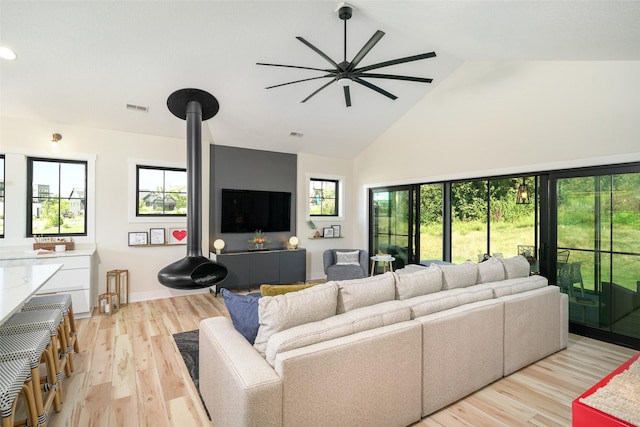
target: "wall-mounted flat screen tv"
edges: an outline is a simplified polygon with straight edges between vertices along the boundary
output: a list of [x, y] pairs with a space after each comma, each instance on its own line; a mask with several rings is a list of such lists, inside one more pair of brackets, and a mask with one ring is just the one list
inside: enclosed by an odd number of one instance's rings
[[247, 233], [259, 230], [267, 232], [290, 231], [291, 207], [291, 192], [262, 191], [248, 190], [222, 189], [221, 216], [221, 233]]

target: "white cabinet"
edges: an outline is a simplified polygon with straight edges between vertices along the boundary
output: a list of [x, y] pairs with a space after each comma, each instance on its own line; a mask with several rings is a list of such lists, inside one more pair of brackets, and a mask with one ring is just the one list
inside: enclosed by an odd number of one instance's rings
[[83, 251], [77, 255], [71, 253], [71, 252], [58, 256], [44, 256], [32, 257], [26, 256], [22, 258], [13, 257], [10, 259], [0, 259], [0, 266], [4, 267], [29, 264], [31, 265], [54, 264], [63, 264], [63, 266], [38, 292], [38, 294], [57, 293], [67, 293], [71, 295], [73, 304], [74, 315], [79, 318], [91, 316], [92, 304], [92, 295], [95, 294], [95, 286], [93, 262], [93, 252]]

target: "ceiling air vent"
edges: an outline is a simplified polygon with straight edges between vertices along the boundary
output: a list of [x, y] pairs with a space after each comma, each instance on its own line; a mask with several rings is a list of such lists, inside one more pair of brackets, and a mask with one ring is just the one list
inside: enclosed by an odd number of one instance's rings
[[294, 137], [302, 138], [303, 137], [303, 133], [293, 131], [289, 133], [289, 136]]
[[126, 109], [131, 110], [144, 112], [148, 112], [149, 108], [149, 107], [142, 106], [131, 104], [126, 104]]

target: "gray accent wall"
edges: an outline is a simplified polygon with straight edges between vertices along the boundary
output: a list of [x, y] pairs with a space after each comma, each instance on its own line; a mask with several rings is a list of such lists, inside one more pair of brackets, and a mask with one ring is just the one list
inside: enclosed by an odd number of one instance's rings
[[296, 205], [297, 169], [297, 154], [291, 154], [216, 145], [210, 145], [210, 182], [209, 237], [210, 251], [214, 252], [213, 243], [215, 239], [222, 238], [226, 244], [224, 251], [246, 251], [249, 247], [248, 241], [254, 233], [221, 233], [221, 189], [232, 189], [291, 192], [291, 227], [289, 232], [271, 232], [265, 234], [271, 242], [266, 246], [272, 249], [283, 249], [289, 237], [296, 234]]

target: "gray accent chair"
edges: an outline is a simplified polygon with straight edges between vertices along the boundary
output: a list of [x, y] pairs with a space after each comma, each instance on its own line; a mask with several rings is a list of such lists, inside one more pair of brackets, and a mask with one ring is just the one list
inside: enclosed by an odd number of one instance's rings
[[[352, 249], [328, 249], [323, 252], [324, 271], [327, 276], [327, 281], [346, 280], [362, 278], [367, 276], [369, 258], [366, 250]], [[348, 252], [359, 251], [359, 265], [336, 265], [336, 252]]]

